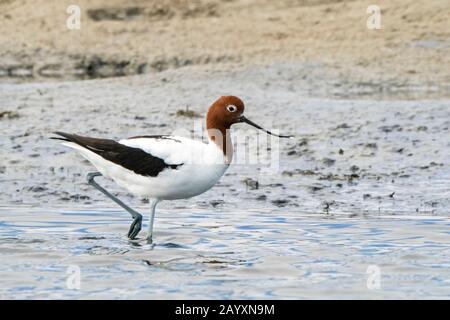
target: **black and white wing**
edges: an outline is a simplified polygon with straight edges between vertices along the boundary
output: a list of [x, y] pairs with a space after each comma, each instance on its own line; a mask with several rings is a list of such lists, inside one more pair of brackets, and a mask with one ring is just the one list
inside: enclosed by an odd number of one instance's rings
[[[104, 159], [143, 176], [157, 177], [160, 172], [166, 169], [178, 169], [184, 163], [171, 161], [170, 154], [165, 155], [159, 152], [159, 156], [155, 155], [150, 151], [133, 145], [133, 143], [126, 143], [126, 141], [148, 140], [162, 139], [163, 136], [153, 136], [146, 138], [142, 137], [138, 137], [122, 140], [118, 142], [110, 139], [101, 139], [81, 136], [74, 134], [70, 134], [62, 132], [54, 132], [62, 138], [54, 138], [75, 144], [98, 155]], [[148, 142], [146, 144], [148, 147]]]

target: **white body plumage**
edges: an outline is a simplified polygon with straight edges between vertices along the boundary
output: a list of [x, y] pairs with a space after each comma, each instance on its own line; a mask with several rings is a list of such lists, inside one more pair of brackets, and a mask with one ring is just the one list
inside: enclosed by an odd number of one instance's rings
[[113, 162], [107, 160], [96, 153], [73, 142], [65, 142], [64, 144], [77, 150], [89, 161], [106, 177], [113, 179], [116, 183], [133, 193], [144, 197], [162, 200], [170, 200], [188, 198], [201, 194], [211, 188], [220, 178], [228, 167], [222, 150], [213, 142], [207, 144], [199, 141], [177, 136], [166, 136], [162, 137], [146, 137], [123, 139], [118, 142], [129, 147], [138, 148], [150, 154], [163, 160], [167, 165], [180, 165], [176, 169], [168, 167], [161, 171], [155, 177], [140, 175]]

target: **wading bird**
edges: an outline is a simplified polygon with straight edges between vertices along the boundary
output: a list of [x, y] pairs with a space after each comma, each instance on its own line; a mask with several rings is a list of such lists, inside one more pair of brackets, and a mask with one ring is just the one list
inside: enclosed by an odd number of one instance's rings
[[150, 205], [150, 213], [147, 240], [152, 242], [155, 207], [159, 201], [189, 198], [200, 194], [208, 190], [217, 182], [227, 169], [232, 160], [233, 150], [229, 129], [233, 124], [245, 123], [264, 131], [269, 134], [284, 138], [290, 138], [291, 136], [276, 135], [266, 130], [243, 116], [244, 104], [240, 98], [233, 96], [222, 96], [211, 105], [206, 116], [206, 125], [208, 136], [208, 143], [177, 136], [165, 135], [157, 135], [137, 136], [117, 141], [109, 139], [99, 139], [61, 132], [54, 132], [60, 136], [53, 139], [64, 140], [63, 144], [77, 150], [83, 156], [95, 166], [98, 171], [86, 174], [88, 183], [93, 186], [131, 214], [133, 221], [129, 229], [128, 237], [134, 240], [142, 227], [142, 215], [129, 207], [98, 184], [94, 179], [102, 175], [110, 178], [133, 194], [148, 198]]

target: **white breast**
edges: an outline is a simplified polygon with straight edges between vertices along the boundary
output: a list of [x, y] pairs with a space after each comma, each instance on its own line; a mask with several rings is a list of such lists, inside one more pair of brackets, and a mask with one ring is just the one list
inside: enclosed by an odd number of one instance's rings
[[[160, 173], [157, 177], [145, 177], [145, 182], [140, 184], [142, 189], [141, 194], [146, 196], [153, 197], [164, 200], [187, 198], [201, 194], [211, 188], [220, 178], [224, 173], [228, 167], [224, 162], [224, 156], [220, 149], [217, 148], [215, 144], [208, 144], [198, 141], [176, 136], [172, 136], [164, 139], [155, 139], [147, 138], [129, 139], [118, 141], [121, 143], [128, 146], [140, 148], [145, 151], [164, 160], [168, 164], [183, 164], [176, 169], [166, 169]], [[128, 183], [128, 188], [132, 187]]]

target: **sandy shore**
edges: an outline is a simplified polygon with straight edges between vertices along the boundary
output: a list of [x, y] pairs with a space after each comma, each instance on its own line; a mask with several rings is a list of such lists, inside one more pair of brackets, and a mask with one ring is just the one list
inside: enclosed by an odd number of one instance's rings
[[[0, 38], [0, 80], [5, 81], [54, 81], [160, 72], [164, 70], [202, 64], [209, 70], [225, 70], [256, 65], [269, 65], [275, 62], [301, 63], [305, 65], [301, 77], [314, 88], [318, 86], [324, 89], [320, 96], [331, 97], [334, 91], [359, 93], [374, 96], [399, 93], [398, 97], [448, 97], [450, 90], [450, 74], [448, 66], [450, 62], [450, 34], [449, 3], [445, 0], [421, 1], [408, 0], [390, 1], [377, 1], [382, 13], [381, 30], [369, 30], [366, 26], [368, 2], [360, 0], [352, 1], [309, 0], [259, 1], [241, 0], [221, 1], [215, 0], [129, 1], [125, 4], [119, 0], [77, 1], [81, 11], [81, 30], [70, 30], [66, 27], [67, 9], [72, 1], [24, 0], [0, 0], [2, 31]], [[313, 81], [319, 76], [320, 82]]]

